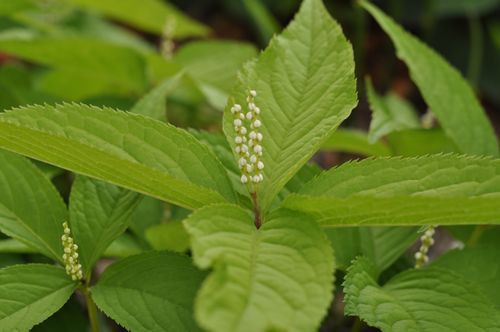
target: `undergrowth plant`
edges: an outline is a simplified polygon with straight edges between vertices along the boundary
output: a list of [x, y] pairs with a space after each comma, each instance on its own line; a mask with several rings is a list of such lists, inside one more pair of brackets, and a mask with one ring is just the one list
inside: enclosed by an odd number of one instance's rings
[[[27, 331], [58, 311], [75, 292], [84, 296], [92, 331], [100, 330], [99, 311], [130, 331], [317, 331], [336, 294], [344, 293], [345, 313], [385, 331], [500, 331], [499, 270], [489, 269], [499, 258], [494, 235], [428, 264], [428, 255], [437, 226], [473, 225], [472, 234], [497, 234], [500, 221], [500, 168], [497, 138], [471, 88], [453, 67], [374, 6], [364, 0], [359, 4], [375, 18], [394, 44], [398, 57], [406, 63], [412, 78], [439, 124], [441, 136], [452, 152], [409, 157], [392, 157], [390, 152], [357, 141], [356, 134], [337, 129], [358, 103], [353, 49], [320, 0], [305, 0], [293, 21], [259, 56], [245, 64], [240, 70], [222, 116], [225, 139], [205, 132], [184, 130], [150, 116], [153, 103], [162, 93], [153, 90], [129, 112], [77, 103], [40, 104], [24, 106], [0, 113], [0, 226], [0, 230], [30, 250], [44, 255], [54, 262], [15, 265], [0, 269], [0, 331]], [[176, 234], [188, 234], [190, 255], [166, 251], [147, 251], [115, 261], [101, 273], [94, 273], [97, 262], [133, 222], [132, 215], [144, 194], [191, 211]], [[367, 79], [367, 92], [373, 115], [369, 138], [372, 143], [395, 132], [423, 133], [421, 120], [396, 97], [379, 95]], [[384, 157], [352, 161], [323, 172], [307, 162], [332, 139], [336, 145], [341, 139]], [[26, 157], [51, 164], [78, 174], [71, 190], [68, 207], [47, 177]], [[410, 265], [393, 265], [419, 236], [422, 244]], [[177, 75], [161, 84], [161, 89], [173, 89]]]

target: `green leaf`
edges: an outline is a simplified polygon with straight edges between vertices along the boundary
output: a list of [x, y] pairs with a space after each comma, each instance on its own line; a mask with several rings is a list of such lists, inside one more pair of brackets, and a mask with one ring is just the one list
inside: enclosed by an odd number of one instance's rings
[[321, 150], [331, 150], [355, 154], [363, 156], [376, 156], [378, 157], [391, 155], [391, 152], [385, 143], [381, 142], [370, 143], [366, 133], [362, 131], [354, 129], [346, 129], [340, 128], [332, 134], [321, 146]]
[[459, 275], [445, 269], [427, 268], [403, 272], [395, 277], [382, 287], [377, 284], [374, 268], [368, 260], [360, 257], [349, 270], [344, 283], [345, 299], [345, 312], [350, 315], [357, 315], [371, 326], [377, 327], [384, 331], [417, 331], [421, 332], [432, 331], [495, 331], [499, 329], [500, 313], [494, 309], [492, 304], [481, 294], [475, 285], [464, 280]]
[[195, 208], [212, 203], [234, 200], [234, 193], [224, 168], [210, 151], [184, 130], [138, 115], [78, 104], [64, 104], [53, 106], [29, 106], [0, 114], [0, 147], [85, 175], [111, 183], [189, 208]]
[[498, 259], [500, 256], [500, 246], [497, 239], [494, 241], [489, 241], [485, 243], [481, 243], [476, 247], [472, 247], [461, 250], [453, 250], [443, 255], [433, 262], [431, 266], [448, 269], [460, 274], [463, 278], [480, 287], [484, 295], [490, 299], [500, 311], [500, 265]]
[[27, 331], [33, 326], [42, 322], [63, 306], [78, 285], [70, 279], [62, 268], [41, 264], [28, 264], [24, 265], [17, 265], [0, 269], [0, 331]]
[[10, 0], [8, 1], [1, 1], [0, 4], [0, 16], [8, 16], [16, 13], [19, 12], [31, 9], [35, 7], [35, 4], [33, 0]]
[[33, 327], [29, 332], [69, 332], [67, 331], [76, 332], [89, 332], [89, 323], [81, 309], [81, 304], [74, 298], [67, 302], [62, 308], [49, 318], [42, 323]]
[[139, 238], [143, 239], [145, 235], [145, 231], [150, 227], [158, 224], [163, 220], [165, 213], [165, 203], [161, 201], [145, 195], [141, 201], [138, 206], [135, 210], [132, 216], [132, 221], [129, 226], [129, 229]]
[[168, 331], [177, 332], [183, 331], [190, 332], [199, 330], [194, 320], [192, 311], [195, 294], [205, 275], [194, 267], [187, 256], [165, 252], [150, 252], [120, 260], [107, 268], [97, 284], [91, 290], [92, 297], [99, 308], [126, 329], [134, 331]]
[[167, 120], [166, 107], [166, 98], [178, 85], [182, 75], [176, 75], [176, 76], [169, 78], [165, 80], [140, 99], [133, 107], [130, 112], [153, 118], [164, 122]]
[[479, 15], [487, 13], [491, 11], [500, 5], [500, 0], [477, 0], [473, 1], [465, 0], [432, 0], [432, 11], [434, 15], [441, 17], [463, 16], [474, 15]]
[[107, 257], [126, 257], [138, 254], [144, 251], [144, 247], [136, 240], [136, 238], [129, 234], [125, 233], [120, 236], [115, 240], [111, 243], [105, 251], [103, 255]]
[[147, 240], [155, 250], [167, 250], [177, 252], [186, 252], [189, 248], [189, 237], [184, 228], [183, 224], [179, 221], [173, 221], [153, 226], [147, 229], [145, 236]]
[[[305, 164], [321, 145], [350, 113], [356, 104], [356, 87], [352, 49], [342, 33], [340, 26], [331, 18], [320, 0], [305, 0], [295, 18], [282, 34], [274, 38], [268, 47], [257, 60], [246, 65], [239, 77], [231, 101], [241, 105], [246, 109], [246, 99], [249, 89], [255, 89], [257, 93], [255, 103], [262, 111], [260, 115], [262, 122], [263, 143], [264, 181], [259, 185], [258, 194], [260, 205], [265, 213], [277, 194], [294, 174]], [[224, 116], [224, 130], [233, 149], [235, 135], [230, 103], [226, 108]]]
[[176, 53], [173, 61], [181, 66], [186, 72], [196, 83], [211, 104], [217, 108], [223, 110], [231, 89], [236, 81], [236, 75], [239, 68], [247, 61], [257, 55], [257, 51], [253, 45], [247, 43], [228, 41], [199, 41], [189, 43], [179, 49]]
[[186, 16], [180, 11], [173, 6], [164, 1], [156, 0], [143, 0], [139, 1], [135, 0], [61, 0], [64, 2], [76, 5], [83, 8], [100, 12], [110, 17], [146, 31], [159, 34], [163, 33], [165, 27], [168, 22], [172, 23], [174, 27], [172, 33], [174, 37], [182, 38], [189, 37], [205, 36], [210, 32], [209, 28], [198, 22]]
[[375, 6], [366, 1], [361, 1], [361, 5], [375, 18], [392, 40], [397, 50], [398, 57], [406, 63], [409, 68], [411, 77], [419, 88], [427, 104], [438, 119], [446, 134], [453, 140], [463, 153], [483, 155], [498, 155], [498, 143], [494, 131], [472, 89], [458, 71], [452, 67], [439, 55], [416, 38], [404, 30]]
[[77, 100], [96, 95], [105, 93], [125, 95], [132, 93], [139, 93], [144, 90], [146, 82], [145, 63], [139, 53], [132, 49], [98, 40], [79, 37], [60, 37], [56, 38], [44, 37], [38, 37], [29, 39], [14, 39], [0, 38], [0, 50], [26, 60], [51, 67], [55, 69], [47, 74], [40, 83], [44, 91], [63, 98]]
[[384, 271], [402, 255], [418, 238], [418, 227], [343, 227], [339, 228], [326, 228], [325, 232], [329, 238], [333, 247], [338, 268], [345, 270], [357, 256], [362, 255], [368, 258], [372, 261], [379, 272]]
[[92, 271], [93, 266], [110, 244], [127, 229], [131, 220], [131, 216], [140, 201], [140, 195], [122, 188], [85, 177], [79, 175], [73, 184], [70, 196], [69, 212], [70, 216], [70, 226], [75, 242], [79, 247], [80, 261], [87, 276], [88, 277]]
[[347, 163], [326, 172], [309, 183], [300, 191], [300, 195], [289, 195], [283, 204], [287, 208], [312, 214], [317, 218], [319, 223], [325, 226], [352, 226], [365, 225], [378, 226], [454, 224], [500, 224], [500, 211], [493, 207], [500, 202], [500, 160], [496, 159], [451, 155], [435, 155], [416, 158], [386, 158]]
[[370, 79], [366, 79], [367, 96], [372, 112], [372, 120], [370, 124], [369, 139], [370, 143], [373, 143], [377, 141], [382, 137], [394, 131], [399, 131], [405, 129], [421, 128], [420, 121], [415, 110], [411, 104], [394, 93], [389, 93], [385, 96], [378, 95], [373, 86]]
[[62, 246], [60, 238], [63, 231], [62, 224], [67, 218], [66, 206], [54, 187], [38, 168], [25, 158], [0, 149], [0, 231], [18, 240], [57, 261], [62, 261]]
[[263, 223], [260, 229], [256, 229], [250, 212], [234, 205], [214, 205], [197, 210], [183, 223], [191, 237], [193, 257], [196, 264], [203, 270], [213, 266], [214, 270], [206, 280], [198, 294], [195, 309], [197, 321], [204, 328], [210, 331], [311, 331], [316, 329], [325, 313], [332, 296], [334, 262], [331, 248], [325, 236], [312, 220], [300, 214], [275, 214]]
[[435, 128], [431, 129], [416, 129], [404, 130], [396, 132], [393, 132], [387, 136], [387, 141], [393, 154], [393, 155], [408, 156], [420, 156], [428, 154], [435, 154], [445, 152], [458, 152], [456, 145], [446, 135], [440, 128]]

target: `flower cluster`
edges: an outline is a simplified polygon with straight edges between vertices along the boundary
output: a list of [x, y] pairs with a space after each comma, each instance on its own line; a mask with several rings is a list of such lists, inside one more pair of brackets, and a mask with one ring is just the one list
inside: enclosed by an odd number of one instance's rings
[[414, 256], [416, 260], [415, 267], [418, 268], [422, 267], [423, 265], [427, 263], [429, 259], [427, 255], [429, 249], [434, 243], [433, 235], [435, 234], [435, 230], [434, 227], [431, 227], [425, 231], [424, 235], [422, 235], [420, 239], [421, 241], [421, 246], [418, 252], [416, 252]]
[[254, 90], [250, 90], [247, 99], [248, 112], [246, 114], [240, 105], [236, 104], [232, 106], [231, 111], [234, 116], [234, 127], [236, 134], [235, 141], [236, 145], [235, 150], [239, 157], [238, 162], [239, 167], [242, 173], [241, 182], [245, 184], [250, 183], [256, 184], [263, 181], [263, 175], [264, 163], [261, 161], [263, 152], [262, 144], [263, 136], [259, 129], [263, 123], [259, 120], [260, 108], [255, 103], [255, 98], [258, 93]]
[[61, 238], [63, 246], [64, 251], [63, 258], [65, 265], [66, 273], [71, 276], [72, 280], [81, 280], [83, 277], [82, 267], [80, 263], [78, 258], [79, 256], [77, 251], [78, 249], [78, 245], [74, 243], [68, 223], [65, 222], [63, 223], [64, 233]]

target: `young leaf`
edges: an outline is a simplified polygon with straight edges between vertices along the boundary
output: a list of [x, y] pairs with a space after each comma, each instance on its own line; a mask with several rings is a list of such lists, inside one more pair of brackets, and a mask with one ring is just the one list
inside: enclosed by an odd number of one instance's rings
[[452, 67], [439, 55], [416, 38], [404, 30], [375, 6], [364, 0], [360, 3], [378, 22], [392, 40], [397, 50], [398, 57], [406, 63], [409, 68], [411, 77], [419, 88], [425, 100], [438, 119], [445, 132], [457, 145], [461, 152], [469, 154], [488, 155], [498, 156], [498, 143], [492, 127], [485, 114], [472, 89], [458, 71]]
[[77, 283], [72, 281], [62, 268], [41, 264], [27, 264], [23, 265], [17, 265], [0, 269], [0, 331], [26, 331], [35, 325], [38, 324], [46, 319], [63, 306], [77, 287]]
[[52, 67], [56, 69], [43, 78], [40, 84], [44, 86], [44, 90], [53, 94], [67, 99], [78, 100], [83, 98], [106, 93], [115, 94], [121, 94], [140, 93], [145, 87], [146, 81], [144, 61], [139, 53], [132, 49], [98, 40], [79, 37], [62, 37], [58, 38], [38, 37], [29, 40], [0, 38], [0, 50], [27, 60]]
[[[356, 87], [352, 49], [342, 33], [340, 26], [331, 18], [320, 0], [305, 0], [294, 20], [282, 34], [274, 38], [267, 49], [261, 54], [257, 60], [246, 65], [238, 80], [231, 100], [247, 109], [246, 97], [250, 89], [255, 89], [257, 93], [255, 103], [262, 110], [259, 116], [262, 123], [263, 144], [264, 180], [259, 186], [258, 194], [260, 205], [264, 211], [268, 209], [276, 195], [293, 175], [305, 164], [321, 145], [350, 113], [356, 104]], [[233, 116], [230, 111], [232, 104], [229, 104], [224, 113], [224, 130], [233, 148], [235, 135], [233, 124]]]
[[131, 220], [131, 216], [140, 201], [140, 195], [122, 188], [85, 177], [79, 175], [73, 184], [70, 199], [69, 209], [71, 230], [75, 241], [79, 247], [80, 261], [83, 267], [84, 272], [89, 276], [92, 271], [92, 267], [109, 245], [121, 234], [126, 230]]
[[377, 327], [385, 331], [420, 331], [425, 332], [449, 330], [454, 331], [495, 331], [499, 328], [500, 315], [493, 306], [479, 291], [475, 285], [464, 280], [459, 275], [445, 269], [429, 268], [407, 271], [398, 275], [382, 287], [377, 285], [375, 272], [373, 266], [367, 259], [359, 258], [349, 270], [344, 283], [346, 313], [350, 315], [357, 315], [371, 326]]
[[210, 32], [209, 28], [198, 22], [188, 17], [171, 5], [164, 1], [154, 0], [143, 0], [139, 1], [135, 0], [62, 0], [62, 1], [79, 6], [86, 9], [96, 10], [110, 17], [147, 31], [159, 34], [163, 33], [167, 23], [171, 23], [173, 27], [172, 35], [179, 38], [205, 36]]
[[212, 203], [234, 200], [234, 193], [224, 168], [212, 153], [192, 136], [183, 130], [158, 121], [133, 114], [78, 104], [63, 104], [54, 106], [29, 106], [0, 114], [0, 147], [80, 173], [189, 208], [195, 208]]
[[388, 158], [348, 163], [328, 171], [313, 180], [300, 191], [300, 195], [291, 195], [284, 201], [284, 206], [290, 209], [311, 213], [325, 226], [389, 225], [462, 224], [499, 223], [500, 212], [494, 206], [500, 202], [500, 160], [496, 159], [451, 155], [436, 155], [417, 158]]
[[407, 129], [420, 128], [421, 126], [419, 119], [415, 110], [409, 103], [397, 95], [392, 93], [390, 93], [385, 96], [378, 95], [373, 86], [370, 79], [366, 79], [366, 87], [368, 100], [372, 111], [372, 120], [370, 124], [369, 139], [370, 143], [374, 143], [384, 136], [394, 131], [399, 131], [403, 129]]
[[201, 268], [213, 267], [214, 271], [206, 280], [198, 294], [195, 309], [197, 321], [204, 328], [210, 331], [311, 331], [317, 328], [330, 302], [332, 295], [334, 262], [330, 245], [324, 234], [314, 222], [300, 214], [289, 214], [285, 213], [273, 215], [259, 229], [255, 228], [252, 214], [236, 205], [210, 205], [197, 211], [183, 222], [191, 238], [194, 261]]
[[0, 231], [18, 240], [57, 261], [62, 261], [62, 247], [60, 237], [63, 231], [62, 224], [67, 218], [66, 206], [56, 190], [51, 183], [36, 166], [23, 157], [4, 151], [0, 149], [0, 189], [2, 193], [0, 197]]
[[165, 252], [149, 252], [121, 260], [107, 268], [97, 284], [91, 289], [92, 297], [99, 308], [126, 329], [134, 331], [168, 331], [177, 332], [183, 331], [190, 332], [199, 330], [193, 318], [193, 305], [195, 294], [205, 275], [194, 267], [187, 256]]
[[430, 154], [458, 152], [459, 150], [450, 138], [439, 128], [434, 128], [430, 129], [412, 129], [393, 132], [387, 136], [387, 141], [393, 155], [412, 157]]

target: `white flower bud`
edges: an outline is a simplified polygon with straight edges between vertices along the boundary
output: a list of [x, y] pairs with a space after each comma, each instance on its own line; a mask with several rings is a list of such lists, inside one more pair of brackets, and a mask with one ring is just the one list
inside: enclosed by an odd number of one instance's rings
[[253, 167], [252, 164], [247, 164], [246, 167], [247, 172], [250, 173], [253, 171]]
[[250, 162], [253, 164], [255, 164], [257, 161], [257, 157], [256, 155], [252, 155], [250, 158]]
[[257, 164], [257, 168], [260, 170], [264, 169], [264, 163], [261, 161], [260, 160]]
[[255, 153], [261, 153], [262, 151], [262, 146], [260, 145], [255, 145], [255, 147], [253, 149]]
[[260, 181], [260, 177], [257, 175], [256, 175], [252, 177], [252, 182], [257, 183], [261, 182]]
[[264, 136], [260, 133], [257, 133], [257, 139], [258, 141], [262, 141], [263, 137]]
[[243, 153], [247, 153], [248, 151], [248, 146], [246, 144], [242, 144], [241, 146], [241, 150]]
[[242, 113], [240, 113], [239, 116], [240, 119], [243, 120], [245, 119], [245, 115]]
[[237, 113], [241, 111], [241, 105], [237, 104], [236, 104], [232, 106], [231, 111], [233, 114]]
[[234, 122], [234, 126], [237, 127], [241, 127], [242, 125], [242, 121], [239, 119], [235, 119]]
[[236, 136], [235, 139], [235, 143], [237, 144], [241, 144], [243, 140], [241, 136]]
[[253, 112], [254, 110], [255, 114], [259, 115], [260, 113], [260, 108], [258, 107], [254, 107]]
[[239, 154], [241, 151], [241, 150], [240, 146], [236, 146], [235, 148], [235, 152]]
[[261, 121], [257, 119], [257, 121], [256, 119], [253, 123], [253, 127], [258, 128], [261, 126]]
[[251, 131], [249, 134], [249, 138], [252, 139], [256, 139], [257, 137], [257, 133], [255, 131]]
[[238, 162], [240, 167], [242, 167], [246, 165], [247, 163], [246, 159], [242, 157], [238, 160], [240, 161]]
[[246, 175], [242, 175], [241, 177], [241, 181], [244, 185], [245, 184], [248, 182], [248, 179]]
[[249, 111], [246, 115], [246, 119], [251, 120], [253, 118], [253, 114], [250, 112]]
[[255, 90], [250, 90], [249, 92], [252, 97], [256, 97], [257, 93]]
[[261, 183], [263, 181], [264, 177], [262, 173], [260, 173], [259, 176]]
[[241, 127], [240, 130], [240, 134], [245, 135], [246, 135], [247, 131], [248, 130], [244, 127]]

